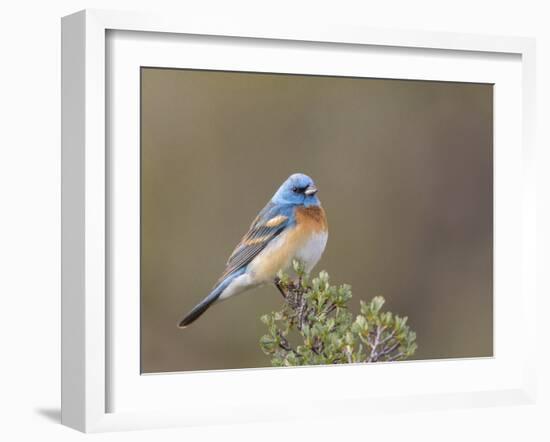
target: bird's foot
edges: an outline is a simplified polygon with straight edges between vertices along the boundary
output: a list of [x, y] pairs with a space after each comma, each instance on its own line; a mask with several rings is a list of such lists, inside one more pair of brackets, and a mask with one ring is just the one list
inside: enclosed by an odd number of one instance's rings
[[275, 277], [274, 282], [275, 285], [283, 297], [284, 298], [286, 299], [287, 295], [285, 291], [282, 287], [281, 283], [281, 279], [277, 277]]

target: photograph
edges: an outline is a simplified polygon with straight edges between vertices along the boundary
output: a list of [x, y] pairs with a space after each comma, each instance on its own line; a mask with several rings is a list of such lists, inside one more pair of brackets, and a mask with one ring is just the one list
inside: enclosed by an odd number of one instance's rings
[[218, 370], [493, 357], [493, 84], [282, 73], [140, 67], [140, 360], [141, 374]]

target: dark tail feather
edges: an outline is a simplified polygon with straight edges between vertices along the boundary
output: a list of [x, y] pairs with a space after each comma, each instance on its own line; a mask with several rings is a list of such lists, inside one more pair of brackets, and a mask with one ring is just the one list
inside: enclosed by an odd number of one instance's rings
[[179, 323], [178, 326], [180, 328], [184, 328], [191, 324], [203, 314], [210, 306], [216, 302], [222, 293], [225, 289], [230, 284], [233, 279], [243, 273], [243, 271], [238, 271], [227, 277], [213, 289], [213, 291], [190, 311]]
[[[178, 325], [179, 328], [184, 328], [191, 324], [203, 314], [218, 298], [221, 293], [221, 291], [218, 293], [213, 292], [197, 305], [182, 319]], [[215, 294], [217, 296], [211, 296]]]

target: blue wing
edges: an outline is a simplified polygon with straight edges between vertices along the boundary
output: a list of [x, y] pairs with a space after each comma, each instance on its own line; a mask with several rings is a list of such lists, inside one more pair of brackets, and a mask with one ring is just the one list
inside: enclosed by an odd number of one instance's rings
[[232, 253], [227, 262], [225, 270], [219, 281], [223, 280], [228, 276], [237, 271], [245, 267], [275, 238], [288, 227], [295, 222], [294, 213], [294, 207], [290, 205], [278, 205], [270, 202], [265, 206], [252, 223], [248, 231], [243, 237]]

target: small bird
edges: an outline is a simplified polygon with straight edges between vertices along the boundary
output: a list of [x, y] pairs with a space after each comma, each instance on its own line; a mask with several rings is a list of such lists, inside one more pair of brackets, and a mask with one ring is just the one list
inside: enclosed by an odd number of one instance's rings
[[290, 176], [279, 188], [268, 203], [259, 213], [250, 226], [249, 230], [243, 237], [228, 259], [224, 272], [208, 296], [192, 309], [179, 323], [179, 328], [184, 328], [196, 320], [213, 304], [250, 289], [271, 282], [276, 282], [277, 272], [287, 270], [292, 264], [293, 259], [301, 260], [308, 274], [322, 257], [328, 238], [328, 227], [325, 212], [317, 195], [318, 190], [310, 177], [299, 172]]

